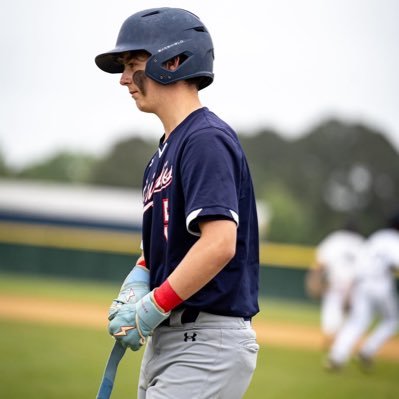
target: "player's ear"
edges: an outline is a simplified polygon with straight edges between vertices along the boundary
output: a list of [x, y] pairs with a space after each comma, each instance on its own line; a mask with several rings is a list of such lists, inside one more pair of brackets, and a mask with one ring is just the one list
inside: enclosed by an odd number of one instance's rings
[[177, 69], [181, 63], [181, 61], [180, 56], [176, 56], [171, 59], [165, 62], [163, 65], [164, 68], [170, 71], [174, 71], [177, 70]]

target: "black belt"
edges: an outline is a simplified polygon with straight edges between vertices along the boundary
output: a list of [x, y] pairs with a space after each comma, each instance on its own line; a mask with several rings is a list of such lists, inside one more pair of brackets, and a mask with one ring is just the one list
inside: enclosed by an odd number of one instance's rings
[[[181, 322], [182, 324], [191, 323], [195, 322], [197, 320], [198, 316], [201, 311], [197, 309], [191, 308], [184, 308], [181, 314]], [[170, 317], [169, 317], [160, 324], [162, 326], [170, 326]], [[243, 317], [244, 321], [251, 321], [251, 317]]]
[[[181, 315], [181, 322], [182, 324], [191, 323], [195, 322], [200, 312], [200, 310], [192, 308], [184, 308]], [[170, 326], [170, 317], [169, 317], [160, 324], [162, 326]]]

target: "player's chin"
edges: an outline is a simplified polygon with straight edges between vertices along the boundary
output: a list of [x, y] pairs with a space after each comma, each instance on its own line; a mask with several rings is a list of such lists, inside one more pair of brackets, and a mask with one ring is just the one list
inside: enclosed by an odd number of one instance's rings
[[141, 112], [150, 113], [154, 113], [153, 109], [145, 103], [138, 100], [136, 100], [136, 105], [139, 111], [140, 110]]

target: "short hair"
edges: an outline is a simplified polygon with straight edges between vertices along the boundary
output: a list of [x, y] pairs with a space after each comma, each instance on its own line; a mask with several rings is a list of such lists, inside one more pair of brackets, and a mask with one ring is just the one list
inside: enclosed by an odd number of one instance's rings
[[128, 60], [133, 59], [131, 58], [136, 58], [140, 60], [144, 61], [149, 58], [151, 54], [144, 50], [136, 50], [134, 51], [129, 51], [121, 53], [117, 60], [120, 64], [122, 64]]

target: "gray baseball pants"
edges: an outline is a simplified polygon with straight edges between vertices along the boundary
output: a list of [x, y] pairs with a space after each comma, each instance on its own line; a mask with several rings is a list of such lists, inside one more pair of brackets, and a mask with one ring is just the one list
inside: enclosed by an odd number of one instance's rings
[[181, 319], [181, 311], [174, 311], [171, 316], [169, 326], [158, 326], [147, 342], [142, 362], [139, 380], [138, 393], [138, 399], [238, 399], [242, 398], [248, 387], [255, 369], [259, 346], [256, 341], [256, 336], [250, 322], [238, 317], [221, 316], [200, 312], [195, 322], [182, 324]]

